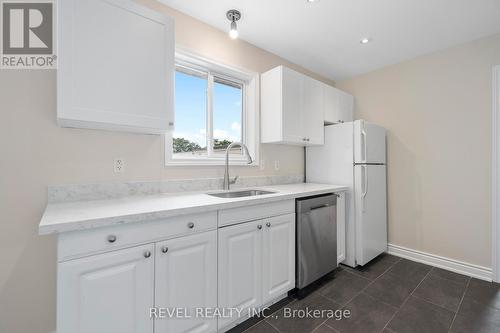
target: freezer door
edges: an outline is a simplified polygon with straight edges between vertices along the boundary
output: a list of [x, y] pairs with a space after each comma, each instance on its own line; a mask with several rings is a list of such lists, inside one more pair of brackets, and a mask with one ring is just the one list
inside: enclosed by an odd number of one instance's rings
[[306, 147], [306, 176], [307, 182], [330, 184], [345, 185], [351, 187], [353, 183], [353, 122], [328, 126], [324, 126], [324, 145], [311, 147]]
[[385, 165], [357, 165], [354, 167], [355, 181], [355, 188], [356, 242], [356, 261], [358, 265], [364, 265], [377, 256], [387, 250], [387, 217], [386, 194], [386, 169]]
[[385, 129], [377, 125], [361, 120], [354, 121], [354, 159], [355, 163], [379, 163], [386, 164], [386, 133]]

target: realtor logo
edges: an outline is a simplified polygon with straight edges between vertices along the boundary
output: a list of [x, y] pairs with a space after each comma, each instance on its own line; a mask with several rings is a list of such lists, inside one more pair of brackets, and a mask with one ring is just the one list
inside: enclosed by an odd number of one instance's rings
[[54, 53], [55, 47], [54, 43], [55, 21], [54, 9], [55, 5], [53, 1], [37, 1], [35, 2], [13, 1], [1, 0], [2, 36], [1, 62], [0, 67], [4, 69], [46, 69], [55, 68], [57, 58]]

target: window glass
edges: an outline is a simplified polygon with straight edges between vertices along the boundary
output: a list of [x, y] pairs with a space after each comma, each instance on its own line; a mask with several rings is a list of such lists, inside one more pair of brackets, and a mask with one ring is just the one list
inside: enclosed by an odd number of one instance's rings
[[191, 158], [197, 156], [207, 156], [207, 136], [206, 132], [207, 124], [207, 74], [185, 68], [177, 67], [175, 77], [175, 130], [173, 134], [173, 155], [177, 158]]
[[[216, 71], [204, 64], [192, 63], [185, 61], [178, 61], [176, 65], [175, 82], [175, 130], [172, 134], [172, 146], [166, 149], [167, 161], [175, 160], [180, 163], [184, 160], [191, 162], [211, 160], [209, 163], [223, 159], [226, 148], [233, 142], [237, 141], [245, 143], [246, 138], [245, 129], [247, 125], [245, 121], [245, 101], [248, 82], [240, 79], [238, 75], [234, 76], [232, 72]], [[231, 150], [231, 157], [235, 159], [242, 159], [242, 151], [239, 146]]]
[[[243, 137], [242, 132], [243, 97], [243, 87], [241, 83], [237, 83], [232, 81], [216, 77], [214, 77], [213, 98], [213, 148], [214, 154], [223, 154], [229, 144], [236, 141], [241, 142]], [[241, 147], [236, 147], [230, 154], [241, 154]]]

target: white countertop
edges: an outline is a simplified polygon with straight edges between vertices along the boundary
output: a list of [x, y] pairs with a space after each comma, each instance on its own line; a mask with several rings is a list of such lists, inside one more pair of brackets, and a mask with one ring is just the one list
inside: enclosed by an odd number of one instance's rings
[[181, 193], [156, 195], [134, 196], [117, 199], [56, 203], [50, 203], [46, 208], [39, 225], [39, 234], [41, 235], [89, 229], [120, 224], [138, 222], [146, 219], [151, 220], [181, 215], [197, 213], [264, 203], [334, 192], [341, 192], [347, 190], [347, 186], [307, 183], [251, 187], [278, 193], [250, 197], [232, 198], [219, 198], [205, 194], [218, 192], [214, 191], [191, 193]]

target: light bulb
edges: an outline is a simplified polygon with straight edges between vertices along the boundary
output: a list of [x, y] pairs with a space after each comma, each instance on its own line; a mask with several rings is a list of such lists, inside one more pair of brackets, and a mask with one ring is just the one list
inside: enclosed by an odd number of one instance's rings
[[232, 21], [231, 24], [231, 28], [229, 34], [230, 38], [235, 39], [237, 39], [239, 34], [238, 33], [237, 26], [235, 21]]
[[230, 38], [235, 39], [239, 38], [238, 37], [238, 31], [236, 30], [231, 29], [229, 33]]

